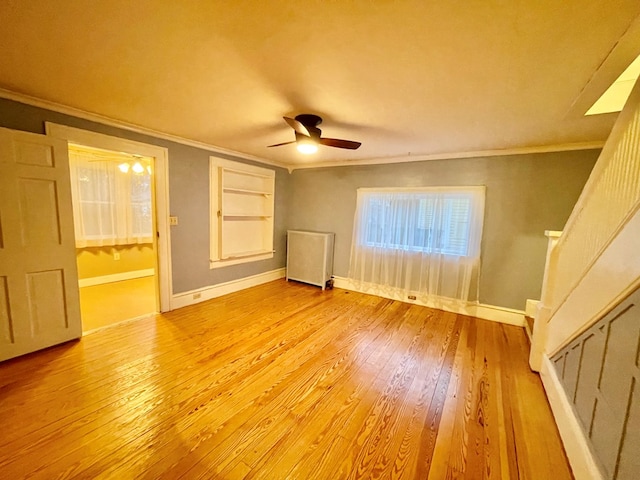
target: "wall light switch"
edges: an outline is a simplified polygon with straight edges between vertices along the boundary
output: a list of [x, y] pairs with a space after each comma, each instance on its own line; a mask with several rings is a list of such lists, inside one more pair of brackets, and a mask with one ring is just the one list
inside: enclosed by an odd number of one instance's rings
[[178, 225], [178, 217], [176, 216], [170, 216], [169, 219], [169, 225], [172, 226]]
[[114, 252], [113, 256], [116, 261], [120, 260], [120, 252], [116, 252], [118, 251]]

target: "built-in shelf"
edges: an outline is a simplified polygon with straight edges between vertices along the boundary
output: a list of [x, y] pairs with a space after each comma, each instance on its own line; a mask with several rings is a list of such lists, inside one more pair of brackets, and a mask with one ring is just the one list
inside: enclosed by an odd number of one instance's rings
[[272, 218], [272, 215], [241, 214], [237, 214], [231, 213], [233, 214], [223, 214], [223, 218], [226, 219], [232, 220], [233, 219], [239, 219], [237, 220], [246, 219], [263, 219]]
[[273, 251], [271, 250], [257, 250], [259, 251], [254, 251], [236, 252], [232, 255], [229, 255], [222, 258], [222, 260], [229, 260], [239, 258], [249, 257], [262, 255], [264, 254], [273, 253]]
[[231, 173], [235, 173], [243, 176], [247, 176], [258, 177], [269, 180], [273, 178], [273, 175], [269, 173], [258, 173], [254, 171], [249, 171], [245, 169], [243, 164], [243, 168], [235, 168], [223, 167], [226, 172]]
[[211, 268], [268, 258], [273, 255], [273, 224], [275, 180], [275, 171], [212, 157], [211, 162], [212, 233], [211, 252]]
[[256, 195], [269, 196], [273, 194], [272, 192], [264, 191], [253, 190], [234, 188], [225, 187], [223, 190], [224, 193], [232, 193], [241, 194]]

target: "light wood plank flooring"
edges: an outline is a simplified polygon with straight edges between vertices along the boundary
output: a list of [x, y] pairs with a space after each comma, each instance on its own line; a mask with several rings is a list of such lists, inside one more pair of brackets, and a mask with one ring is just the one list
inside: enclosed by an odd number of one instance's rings
[[80, 300], [83, 331], [88, 332], [124, 321], [151, 314], [157, 312], [156, 301], [155, 275], [145, 277], [84, 287], [80, 287]]
[[84, 339], [0, 364], [0, 478], [86, 478], [353, 479], [388, 478], [417, 479], [563, 479], [572, 478], [538, 377], [527, 369], [527, 343], [523, 329], [337, 289], [330, 291], [282, 280], [274, 282], [183, 309], [96, 332]]

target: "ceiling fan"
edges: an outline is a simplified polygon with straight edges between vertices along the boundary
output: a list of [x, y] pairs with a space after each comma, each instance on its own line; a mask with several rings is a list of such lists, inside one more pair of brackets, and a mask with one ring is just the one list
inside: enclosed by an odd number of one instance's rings
[[268, 147], [274, 147], [297, 143], [297, 150], [305, 154], [311, 154], [316, 152], [319, 145], [355, 150], [360, 147], [361, 142], [340, 139], [321, 137], [321, 131], [318, 127], [322, 122], [322, 118], [316, 115], [310, 114], [301, 114], [293, 118], [287, 117], [283, 117], [286, 122], [294, 129], [296, 140], [272, 145]]

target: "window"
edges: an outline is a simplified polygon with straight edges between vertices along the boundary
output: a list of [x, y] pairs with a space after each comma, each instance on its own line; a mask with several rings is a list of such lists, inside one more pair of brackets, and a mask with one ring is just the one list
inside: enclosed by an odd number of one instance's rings
[[349, 275], [356, 285], [369, 291], [391, 293], [405, 299], [407, 295], [418, 295], [423, 299], [439, 297], [465, 301], [470, 300], [471, 286], [476, 285], [479, 271], [480, 248], [484, 209], [484, 187], [428, 187], [400, 189], [358, 189]]
[[153, 219], [151, 197], [151, 159], [146, 157], [133, 157], [115, 152], [111, 153], [82, 147], [72, 147], [69, 152], [76, 245], [79, 249], [90, 246], [108, 246], [132, 244], [152, 243]]
[[[362, 243], [368, 246], [375, 246], [393, 249], [402, 249], [462, 256], [470, 255], [469, 240], [470, 225], [472, 213], [472, 197], [461, 193], [449, 193], [445, 192], [435, 193], [412, 192], [400, 193], [378, 193], [372, 192], [366, 195], [368, 204], [366, 210], [366, 228], [360, 238]], [[394, 218], [395, 212], [399, 212], [401, 216]]]
[[275, 172], [269, 169], [257, 167], [210, 156], [210, 268], [216, 268], [258, 260], [273, 258], [273, 227]]

